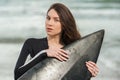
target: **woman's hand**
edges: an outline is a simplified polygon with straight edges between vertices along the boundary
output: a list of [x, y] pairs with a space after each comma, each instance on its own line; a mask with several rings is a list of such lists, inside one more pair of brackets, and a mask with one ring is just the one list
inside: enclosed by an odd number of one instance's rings
[[56, 58], [61, 61], [65, 61], [69, 58], [68, 53], [68, 52], [62, 49], [58, 48], [54, 48], [56, 47], [52, 48], [46, 50], [47, 54], [48, 57], [52, 57]]
[[86, 65], [88, 69], [92, 75], [92, 77], [98, 76], [97, 75], [99, 71], [99, 69], [95, 63], [91, 61], [87, 61], [89, 62], [86, 62]]

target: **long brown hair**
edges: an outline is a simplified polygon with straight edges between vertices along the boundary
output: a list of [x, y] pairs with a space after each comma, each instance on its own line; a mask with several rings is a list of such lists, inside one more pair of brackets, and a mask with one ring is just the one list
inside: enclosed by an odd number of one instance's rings
[[81, 38], [79, 31], [77, 29], [76, 23], [72, 14], [68, 8], [63, 4], [59, 3], [53, 3], [55, 4], [51, 5], [47, 12], [47, 13], [52, 9], [54, 9], [56, 11], [60, 18], [60, 22], [62, 26], [62, 33], [60, 38], [60, 42], [61, 44], [65, 44], [66, 45], [71, 43], [72, 42]]

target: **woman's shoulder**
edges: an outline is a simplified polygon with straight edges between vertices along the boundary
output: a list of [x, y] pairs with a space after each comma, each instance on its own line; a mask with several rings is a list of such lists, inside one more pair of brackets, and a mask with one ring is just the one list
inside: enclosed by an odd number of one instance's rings
[[28, 44], [33, 43], [37, 43], [47, 40], [47, 38], [45, 37], [43, 38], [30, 38], [26, 39], [25, 43], [30, 43]]

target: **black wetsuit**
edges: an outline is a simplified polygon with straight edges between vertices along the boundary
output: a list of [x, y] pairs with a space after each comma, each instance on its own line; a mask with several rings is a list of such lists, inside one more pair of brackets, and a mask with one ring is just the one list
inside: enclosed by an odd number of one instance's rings
[[36, 54], [42, 50], [48, 49], [48, 47], [47, 38], [38, 39], [30, 38], [32, 39], [27, 39], [24, 44], [23, 46], [20, 54], [17, 62], [16, 65], [14, 72], [14, 79], [16, 80], [23, 74], [28, 70], [39, 62], [45, 59], [46, 57], [47, 59], [47, 54], [45, 53], [41, 54], [38, 58], [31, 62], [27, 65], [21, 68], [19, 68], [23, 65], [24, 65], [25, 62], [29, 54], [32, 58], [36, 55]]

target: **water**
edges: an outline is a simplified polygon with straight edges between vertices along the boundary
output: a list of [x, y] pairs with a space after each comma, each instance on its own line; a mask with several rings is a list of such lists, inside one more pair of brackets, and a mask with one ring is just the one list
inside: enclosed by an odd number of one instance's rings
[[52, 0], [51, 1], [45, 0], [0, 0], [0, 48], [1, 52], [0, 61], [0, 80], [13, 80], [13, 70], [19, 54], [24, 41], [28, 38], [32, 37], [37, 38], [43, 37], [46, 36], [44, 26], [44, 24], [46, 12], [50, 5], [55, 2], [61, 2], [68, 6], [75, 18], [77, 24], [81, 33], [83, 36], [98, 30], [101, 29], [105, 29], [106, 32], [100, 55], [97, 63], [100, 69], [100, 71], [97, 77], [91, 79], [94, 80], [119, 80], [120, 72], [119, 66], [120, 68], [120, 62], [119, 58], [120, 56], [119, 52], [120, 46], [120, 27], [120, 0], [56, 0], [58, 1]]

